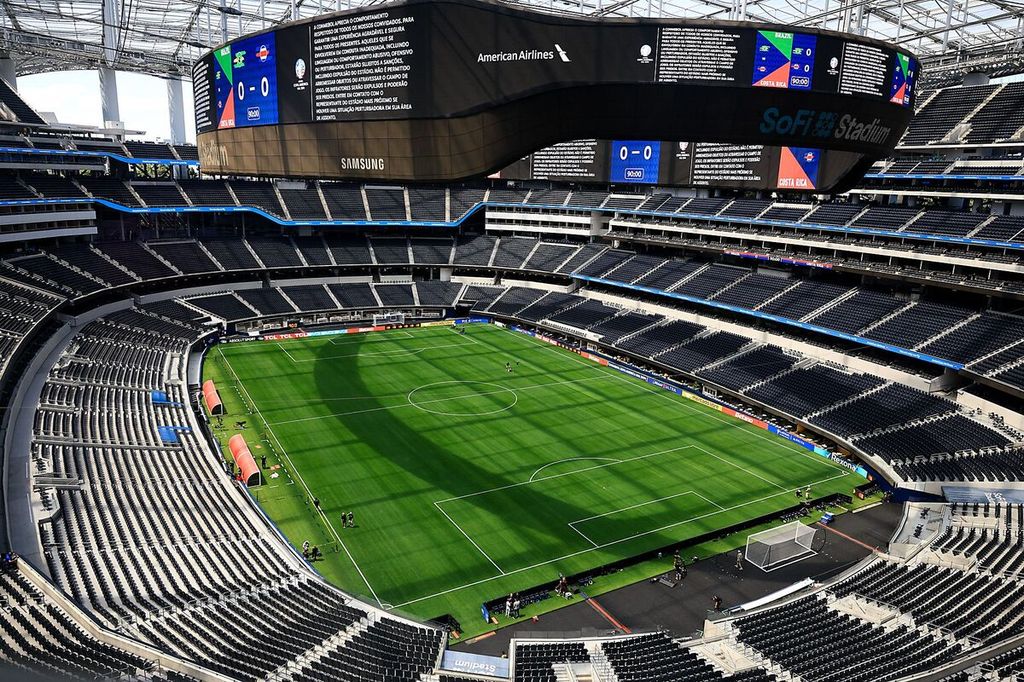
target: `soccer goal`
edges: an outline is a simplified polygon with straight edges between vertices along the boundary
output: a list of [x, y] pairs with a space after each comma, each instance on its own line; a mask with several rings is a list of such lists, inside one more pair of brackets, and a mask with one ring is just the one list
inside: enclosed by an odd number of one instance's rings
[[405, 323], [405, 314], [400, 312], [390, 312], [386, 313], [373, 315], [373, 322], [374, 326], [387, 325], [400, 325]]
[[746, 560], [767, 572], [817, 554], [820, 547], [819, 538], [822, 530], [803, 524], [799, 520], [784, 525], [749, 535], [747, 540], [745, 556]]

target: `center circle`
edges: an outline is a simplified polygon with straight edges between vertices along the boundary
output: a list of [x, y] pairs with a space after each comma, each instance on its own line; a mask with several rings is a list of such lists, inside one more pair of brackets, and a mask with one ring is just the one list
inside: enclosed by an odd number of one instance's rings
[[518, 403], [518, 394], [513, 390], [493, 382], [452, 380], [428, 384], [412, 390], [406, 397], [410, 405], [428, 413], [447, 416], [481, 416], [493, 414], [510, 409]]

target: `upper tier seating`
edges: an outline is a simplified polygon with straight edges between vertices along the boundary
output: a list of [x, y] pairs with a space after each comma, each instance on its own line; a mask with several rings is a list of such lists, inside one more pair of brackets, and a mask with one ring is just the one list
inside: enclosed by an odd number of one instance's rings
[[409, 245], [407, 239], [371, 238], [370, 243], [377, 263], [392, 263], [401, 264], [410, 262]]
[[369, 244], [365, 237], [349, 237], [330, 235], [325, 238], [327, 245], [330, 250], [335, 262], [340, 265], [355, 264], [367, 264], [371, 263]]
[[10, 109], [21, 123], [25, 123], [42, 125], [46, 123], [18, 94], [3, 78], [0, 78], [0, 101]]
[[446, 191], [442, 189], [416, 188], [409, 188], [408, 193], [412, 220], [438, 222], [445, 222], [447, 218], [445, 210]]
[[971, 143], [991, 143], [1007, 139], [1024, 126], [1024, 83], [1016, 82], [1007, 84], [969, 120], [970, 130], [964, 140]]
[[219, 269], [199, 243], [194, 241], [181, 241], [179, 242], [149, 242], [148, 245], [150, 249], [180, 271], [184, 273], [194, 273], [215, 271]]
[[992, 94], [997, 86], [993, 85], [966, 87], [953, 87], [942, 89], [921, 108], [917, 111], [901, 141], [900, 145], [921, 145], [942, 140], [957, 125]]
[[784, 412], [799, 418], [805, 417], [828, 406], [844, 401], [861, 394], [881, 384], [881, 379], [869, 375], [845, 373], [823, 364], [816, 364], [785, 373], [744, 391], [749, 397], [782, 410]]
[[135, 158], [148, 159], [175, 159], [175, 156], [169, 145], [160, 143], [143, 141], [135, 141], [129, 140], [123, 144], [131, 156]]
[[206, 249], [225, 270], [255, 269], [261, 267], [244, 240], [227, 238], [229, 239], [209, 239], [203, 240], [203, 244]]
[[171, 206], [186, 206], [187, 203], [175, 183], [147, 183], [133, 182], [132, 187], [145, 204], [150, 207]]
[[224, 182], [210, 180], [179, 180], [178, 184], [195, 206], [235, 206], [236, 204]]
[[946, 399], [930, 395], [899, 384], [888, 384], [880, 389], [859, 397], [838, 407], [833, 407], [809, 418], [810, 422], [842, 437], [871, 432], [883, 428], [952, 411], [956, 406]]
[[405, 191], [400, 188], [365, 188], [365, 194], [371, 220], [383, 221], [388, 220], [409, 220], [406, 208]]
[[418, 264], [446, 265], [450, 263], [453, 254], [454, 242], [451, 238], [437, 239], [424, 239], [412, 238], [410, 242], [414, 262]]
[[285, 214], [273, 186], [268, 183], [237, 180], [231, 180], [229, 185], [240, 205], [258, 208], [276, 217], [284, 218]]
[[678, 347], [656, 356], [657, 361], [684, 372], [692, 373], [717, 361], [733, 354], [743, 346], [750, 342], [749, 338], [726, 332], [716, 331], [708, 335], [699, 337], [691, 340]]
[[305, 189], [281, 189], [280, 194], [291, 220], [326, 220], [327, 216], [319, 193], [315, 187]]
[[79, 177], [79, 181], [86, 190], [96, 197], [109, 200], [122, 205], [136, 207], [142, 205], [125, 182], [116, 178], [104, 176]]
[[755, 384], [766, 380], [791, 368], [798, 358], [784, 353], [781, 349], [775, 346], [767, 345], [733, 357], [710, 368], [698, 371], [697, 376], [729, 389], [738, 392]]
[[486, 190], [480, 189], [453, 189], [449, 191], [449, 216], [452, 221], [457, 221], [463, 218], [470, 210], [483, 201]]
[[321, 182], [320, 187], [331, 216], [335, 220], [368, 220], [368, 215], [359, 186]]

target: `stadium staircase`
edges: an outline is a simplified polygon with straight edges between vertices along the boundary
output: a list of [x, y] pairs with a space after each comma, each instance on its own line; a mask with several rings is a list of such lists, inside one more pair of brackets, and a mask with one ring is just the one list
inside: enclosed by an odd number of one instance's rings
[[913, 350], [918, 350], [923, 348], [946, 336], [947, 336], [970, 324], [981, 317], [981, 313], [975, 313], [950, 326], [924, 341], [913, 346]]
[[836, 307], [857, 295], [859, 288], [855, 287], [846, 291], [841, 295], [818, 307], [800, 318], [799, 321], [804, 322], [810, 321]]

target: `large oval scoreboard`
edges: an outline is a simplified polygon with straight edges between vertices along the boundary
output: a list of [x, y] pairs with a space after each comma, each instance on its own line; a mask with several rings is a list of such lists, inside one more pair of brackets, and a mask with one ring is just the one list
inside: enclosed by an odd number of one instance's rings
[[[853, 174], [894, 147], [911, 118], [919, 66], [915, 57], [883, 43], [856, 36], [778, 26], [709, 21], [570, 18], [472, 0], [411, 0], [321, 16], [241, 38], [214, 50], [196, 62], [193, 75], [200, 160], [205, 172], [255, 175], [437, 181], [484, 176], [544, 147], [571, 140], [680, 140], [818, 150], [827, 164], [829, 151], [843, 151], [841, 166]], [[639, 164], [612, 159], [612, 174], [652, 173], [655, 161], [644, 157], [641, 144]], [[829, 174], [841, 181], [847, 171]]]

